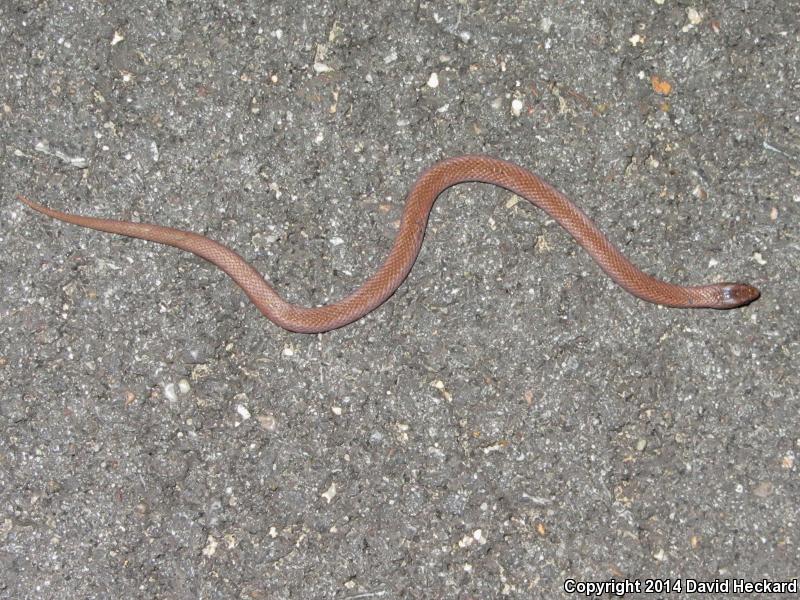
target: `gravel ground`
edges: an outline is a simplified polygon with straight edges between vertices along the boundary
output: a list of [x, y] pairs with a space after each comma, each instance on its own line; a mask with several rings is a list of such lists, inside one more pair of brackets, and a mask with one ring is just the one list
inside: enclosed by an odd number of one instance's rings
[[[578, 598], [564, 591], [564, 581], [654, 580], [786, 581], [800, 572], [799, 382], [800, 44], [797, 1], [488, 2], [323, 1], [298, 5], [293, 2], [26, 0], [0, 3], [0, 187], [0, 280], [0, 595], [4, 598]], [[405, 193], [421, 170], [436, 160], [468, 152], [491, 154], [529, 167], [574, 198], [642, 268], [677, 283], [746, 280], [763, 289], [760, 301], [731, 312], [668, 310], [639, 301], [615, 287], [557, 225], [507, 192], [485, 185], [461, 185], [438, 202], [420, 258], [407, 282], [389, 302], [355, 325], [317, 337], [288, 333], [267, 322], [223, 274], [191, 255], [157, 245], [93, 232], [45, 219], [14, 201], [17, 192], [74, 212], [161, 223], [200, 232], [239, 250], [292, 301], [318, 305], [346, 295], [380, 264], [393, 240]]]

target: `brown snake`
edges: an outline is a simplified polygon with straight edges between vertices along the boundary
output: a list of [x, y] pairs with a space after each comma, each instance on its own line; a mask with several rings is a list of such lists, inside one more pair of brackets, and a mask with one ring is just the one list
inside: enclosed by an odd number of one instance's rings
[[214, 264], [230, 276], [244, 291], [255, 306], [269, 319], [280, 327], [294, 332], [313, 333], [329, 331], [356, 321], [386, 301], [408, 276], [420, 250], [430, 212], [437, 197], [448, 188], [461, 182], [482, 182], [497, 185], [526, 199], [543, 210], [565, 228], [615, 282], [631, 294], [646, 301], [672, 307], [729, 309], [749, 304], [760, 296], [758, 289], [745, 283], [723, 283], [695, 286], [682, 286], [664, 282], [641, 271], [616, 248], [583, 212], [565, 196], [535, 174], [509, 162], [480, 155], [466, 155], [438, 162], [421, 174], [408, 195], [398, 233], [387, 258], [374, 274], [349, 296], [329, 305], [308, 308], [286, 302], [262, 276], [236, 252], [204, 236], [164, 226], [96, 218], [59, 212], [20, 196], [19, 200], [44, 215], [80, 226], [169, 245], [192, 253]]

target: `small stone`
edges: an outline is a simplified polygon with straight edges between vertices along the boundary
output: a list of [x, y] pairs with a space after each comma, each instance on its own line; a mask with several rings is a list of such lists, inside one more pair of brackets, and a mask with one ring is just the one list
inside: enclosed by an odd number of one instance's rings
[[275, 417], [271, 414], [267, 414], [263, 415], [260, 415], [256, 417], [257, 420], [262, 429], [269, 431], [275, 431], [277, 424]]
[[795, 463], [795, 456], [791, 451], [783, 457], [782, 462], [782, 468], [789, 470], [793, 468]]
[[694, 7], [690, 7], [686, 9], [688, 20], [693, 25], [698, 25], [702, 22], [703, 18], [701, 14]]
[[202, 552], [203, 556], [209, 557], [214, 556], [217, 548], [218, 544], [217, 540], [212, 536], [208, 534], [207, 541], [207, 545], [203, 548]]
[[333, 482], [325, 492], [321, 494], [321, 497], [325, 498], [328, 504], [330, 503], [336, 495], [337, 491], [335, 482]]
[[173, 402], [177, 400], [177, 396], [174, 383], [170, 383], [164, 386], [164, 394], [167, 399]]

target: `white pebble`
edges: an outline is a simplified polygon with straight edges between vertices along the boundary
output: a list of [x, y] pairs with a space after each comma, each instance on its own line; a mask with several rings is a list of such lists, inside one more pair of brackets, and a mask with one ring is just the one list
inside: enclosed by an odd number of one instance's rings
[[693, 25], [697, 25], [701, 23], [703, 19], [702, 15], [693, 7], [686, 8], [686, 10], [689, 21]]
[[240, 404], [235, 407], [237, 408], [236, 409], [237, 413], [241, 416], [243, 420], [247, 420], [251, 418], [251, 414], [248, 409], [244, 406]]
[[330, 486], [321, 496], [326, 499], [327, 503], [330, 503], [337, 494], [336, 485], [334, 481]]
[[432, 72], [427, 82], [427, 85], [432, 88], [437, 88], [439, 84], [438, 74], [436, 72]]
[[174, 383], [170, 383], [164, 386], [164, 394], [167, 399], [173, 402], [177, 400], [177, 396]]
[[523, 108], [523, 101], [518, 98], [512, 99], [511, 108], [512, 114], [516, 117], [520, 116]]
[[219, 543], [217, 541], [213, 536], [209, 535], [207, 537], [207, 542], [206, 546], [202, 550], [203, 556], [210, 557], [214, 556]]

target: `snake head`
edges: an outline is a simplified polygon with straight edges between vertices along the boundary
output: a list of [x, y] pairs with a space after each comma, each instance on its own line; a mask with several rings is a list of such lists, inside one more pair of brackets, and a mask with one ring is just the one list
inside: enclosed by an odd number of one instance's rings
[[761, 292], [756, 288], [746, 283], [731, 283], [727, 282], [719, 284], [721, 295], [720, 299], [721, 303], [720, 308], [725, 309], [740, 307], [749, 304], [759, 298]]

